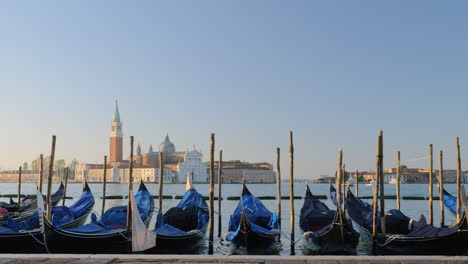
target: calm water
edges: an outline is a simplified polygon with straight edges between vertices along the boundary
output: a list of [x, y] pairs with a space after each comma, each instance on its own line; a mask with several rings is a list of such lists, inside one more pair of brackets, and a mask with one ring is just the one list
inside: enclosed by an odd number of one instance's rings
[[[290, 234], [289, 218], [290, 216], [289, 199], [282, 202], [282, 248], [279, 254], [290, 255], [290, 242], [288, 238]], [[402, 211], [411, 218], [418, 219], [422, 213], [427, 216], [428, 212], [428, 202], [423, 200], [401, 200]], [[420, 184], [403, 184], [401, 187], [401, 196], [428, 196], [428, 185]], [[253, 194], [257, 196], [276, 196], [276, 184], [249, 184], [248, 187]], [[224, 235], [227, 231], [229, 216], [234, 210], [237, 205], [238, 201], [234, 201], [222, 200], [222, 234]], [[228, 243], [216, 237], [218, 233], [217, 229], [218, 225], [216, 215], [215, 226], [215, 243], [214, 241], [215, 254], [232, 254]], [[102, 184], [92, 183], [90, 187], [96, 199], [96, 203], [94, 207], [94, 211], [98, 216], [101, 212], [102, 202]], [[166, 184], [164, 187], [164, 195], [183, 195], [185, 191], [185, 184]], [[241, 184], [223, 184], [223, 197], [232, 196], [240, 196], [241, 190]], [[107, 195], [126, 195], [127, 189], [127, 184], [107, 184]], [[66, 205], [71, 205], [81, 193], [82, 185], [74, 183], [68, 185], [67, 195], [75, 199], [66, 201]], [[295, 225], [296, 241], [300, 239], [301, 233], [298, 223], [300, 210], [304, 200], [294, 200], [295, 212]], [[329, 195], [329, 184], [310, 184], [313, 194], [320, 195]], [[0, 194], [12, 194], [17, 192], [17, 184], [13, 183], [1, 183]], [[168, 209], [177, 205], [180, 200], [174, 199], [163, 199], [163, 211], [167, 211]], [[33, 194], [35, 189], [35, 184], [25, 182], [22, 186], [22, 194]], [[359, 196], [368, 196], [372, 195], [371, 187], [360, 183]], [[295, 195], [305, 196], [305, 183], [296, 183], [294, 187], [295, 189]], [[277, 204], [276, 200], [262, 200], [266, 207], [272, 211], [277, 211]], [[194, 184], [195, 188], [204, 195], [208, 195], [209, 184]], [[437, 226], [439, 222], [439, 200], [434, 201], [434, 222]], [[368, 254], [368, 244], [363, 239], [358, 247], [358, 254]], [[106, 208], [122, 204], [126, 204], [126, 200], [106, 200]], [[148, 189], [152, 195], [158, 195], [158, 184], [147, 184]], [[385, 194], [390, 195], [395, 194], [395, 185], [385, 185]], [[396, 208], [396, 200], [386, 200], [386, 209]], [[282, 196], [289, 195], [289, 188], [287, 183], [282, 183]], [[447, 223], [455, 220], [454, 216], [446, 210], [445, 218]], [[456, 186], [453, 184], [446, 184], [445, 189], [454, 194]], [[296, 244], [296, 254], [301, 254], [301, 243]], [[323, 200], [329, 207], [333, 207], [330, 199]], [[215, 213], [217, 214], [218, 202], [219, 201], [215, 201]], [[53, 191], [57, 190], [58, 184], [53, 184]], [[134, 191], [138, 189], [138, 184], [134, 184]], [[434, 185], [434, 191], [437, 191], [437, 185]], [[7, 198], [1, 198], [0, 200], [7, 201]], [[215, 185], [215, 197], [217, 193], [217, 189]], [[154, 227], [154, 219], [150, 226]], [[45, 184], [43, 188], [47, 188]]]

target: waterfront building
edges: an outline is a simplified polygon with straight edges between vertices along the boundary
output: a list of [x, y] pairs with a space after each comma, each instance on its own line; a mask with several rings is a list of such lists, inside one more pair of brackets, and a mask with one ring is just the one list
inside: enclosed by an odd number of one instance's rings
[[[227, 161], [222, 163], [222, 176], [221, 178], [223, 183], [241, 183], [244, 179], [248, 183], [276, 183], [276, 174], [273, 169], [273, 165], [269, 163], [264, 162], [256, 163], [252, 163], [237, 161]], [[215, 172], [215, 182], [217, 183], [218, 166], [219, 162], [215, 162], [214, 170]]]
[[112, 166], [113, 165], [118, 162], [122, 162], [123, 152], [123, 140], [122, 123], [120, 119], [120, 116], [118, 107], [118, 103], [116, 102], [115, 108], [114, 115], [111, 122], [110, 143], [110, 149], [109, 162]]
[[[149, 146], [148, 152], [142, 154], [142, 148], [139, 143], [136, 148], [136, 154], [133, 158], [133, 175], [136, 182], [142, 179], [147, 182], [158, 182], [159, 178], [159, 153], [163, 153], [164, 173], [163, 172], [164, 182], [185, 182], [187, 175], [191, 175], [193, 183], [206, 183], [209, 181], [208, 174], [208, 165], [202, 161], [203, 156], [201, 152], [194, 149], [190, 151], [176, 151], [175, 145], [171, 142], [167, 134], [165, 139], [159, 146], [158, 151], [153, 151], [153, 145]], [[117, 102], [111, 123], [109, 163], [107, 173], [107, 181], [112, 182], [128, 182], [129, 173], [130, 157], [123, 159], [122, 149], [123, 137], [122, 123]], [[102, 181], [103, 177], [103, 164], [78, 164], [75, 175], [77, 180], [86, 179], [90, 181]]]

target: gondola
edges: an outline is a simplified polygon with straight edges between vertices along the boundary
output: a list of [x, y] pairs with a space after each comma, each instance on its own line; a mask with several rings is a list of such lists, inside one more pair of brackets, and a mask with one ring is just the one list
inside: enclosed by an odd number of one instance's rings
[[[127, 206], [119, 206], [108, 209], [100, 219], [93, 213], [91, 216], [91, 223], [75, 228], [62, 228], [53, 226], [47, 219], [44, 219], [45, 244], [50, 253], [86, 253], [90, 254], [105, 253], [131, 253], [131, 239], [126, 227], [127, 221]], [[136, 199], [140, 217], [148, 224], [152, 216], [154, 204], [150, 194], [142, 181], [135, 196]]]
[[[443, 199], [445, 207], [453, 214], [456, 215], [457, 202], [457, 198], [444, 189], [443, 190]], [[462, 212], [464, 211], [464, 207], [466, 203], [462, 203], [461, 213]]]
[[[468, 227], [465, 213], [462, 217], [458, 224], [451, 228], [440, 228], [427, 224], [423, 215], [418, 222], [411, 219], [398, 210], [392, 209], [386, 213], [385, 220], [385, 226], [386, 234], [382, 235], [380, 224], [378, 226], [379, 231], [375, 241], [376, 243], [375, 253], [387, 255], [464, 255], [468, 254]], [[361, 227], [361, 231], [370, 236], [372, 228], [372, 206], [353, 195], [348, 188], [348, 195], [346, 199], [346, 204], [348, 213], [354, 222], [355, 222]], [[380, 219], [379, 213], [377, 218]]]
[[300, 227], [303, 232], [303, 248], [305, 254], [336, 255], [351, 255], [356, 253], [356, 247], [359, 241], [359, 234], [353, 229], [352, 224], [345, 216], [344, 212], [338, 205], [336, 211], [332, 210], [312, 194], [308, 184], [306, 186], [306, 194], [303, 206], [300, 213]]
[[[15, 212], [22, 213], [30, 211], [35, 211], [33, 210], [37, 208], [37, 195], [26, 195], [28, 196], [22, 198], [21, 201], [21, 205], [19, 208], [17, 202], [13, 201], [12, 197], [9, 203], [7, 202], [0, 202], [0, 207], [7, 209], [10, 212]], [[52, 197], [52, 206], [56, 206], [63, 197], [64, 193], [64, 186], [63, 182], [61, 182], [59, 187], [56, 192], [53, 193], [51, 197]], [[45, 200], [45, 195], [43, 195], [43, 199]]]
[[240, 201], [234, 212], [230, 217], [229, 224], [228, 233], [225, 238], [237, 249], [241, 248], [251, 252], [260, 250], [277, 252], [280, 233], [278, 229], [279, 221], [276, 213], [272, 213], [264, 206], [260, 200], [253, 195], [251, 193], [243, 183], [242, 196]]
[[[36, 200], [38, 204], [37, 211], [26, 219], [17, 223], [10, 217], [5, 225], [0, 226], [0, 253], [46, 253], [46, 248], [44, 247], [43, 238], [44, 232], [42, 222], [43, 221], [44, 201], [42, 195], [38, 192]], [[94, 197], [86, 182], [81, 196], [74, 204], [69, 207], [61, 206], [52, 208], [52, 223], [60, 228], [76, 227], [82, 225], [86, 220], [94, 205]]]
[[[197, 253], [206, 247], [205, 243], [205, 235], [209, 219], [208, 207], [203, 197], [192, 185], [190, 179], [188, 175], [187, 182], [186, 193], [176, 207], [171, 208], [163, 215], [161, 211], [157, 215], [156, 227], [153, 231], [156, 235], [156, 245], [144, 251], [145, 253], [154, 254], [184, 254]], [[137, 232], [133, 228], [131, 232]]]

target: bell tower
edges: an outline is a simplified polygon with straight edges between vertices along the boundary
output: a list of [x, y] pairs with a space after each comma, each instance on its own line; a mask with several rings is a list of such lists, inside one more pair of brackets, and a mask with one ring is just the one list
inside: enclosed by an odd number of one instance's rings
[[120, 116], [118, 107], [118, 103], [116, 100], [115, 110], [113, 118], [111, 123], [110, 142], [110, 157], [109, 161], [112, 166], [115, 162], [119, 162], [122, 161], [123, 157], [123, 142], [122, 123], [120, 120]]

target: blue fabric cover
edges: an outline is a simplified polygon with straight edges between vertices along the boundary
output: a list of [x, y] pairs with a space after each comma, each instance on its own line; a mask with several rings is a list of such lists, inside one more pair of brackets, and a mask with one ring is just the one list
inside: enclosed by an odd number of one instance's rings
[[[93, 212], [91, 215], [91, 223], [75, 228], [65, 229], [69, 232], [89, 234], [103, 234], [115, 232], [115, 230], [120, 229], [126, 228], [127, 206], [116, 206], [118, 207], [113, 207], [107, 210], [104, 215], [99, 220]], [[151, 196], [149, 192], [145, 189], [138, 191], [135, 195], [135, 197], [139, 211], [140, 216], [145, 222], [151, 214]]]
[[445, 190], [443, 190], [443, 199], [445, 207], [449, 209], [449, 211], [453, 213], [454, 214], [456, 214], [456, 206], [457, 208], [456, 201], [456, 197], [452, 195]]
[[53, 207], [52, 212], [53, 210], [52, 219], [52, 224], [55, 226], [59, 226], [70, 222], [78, 218], [88, 212], [92, 209], [95, 203], [94, 196], [90, 190], [85, 190], [81, 195], [76, 202], [69, 207], [63, 206], [59, 206]]
[[312, 195], [307, 185], [306, 194], [303, 206], [300, 213], [300, 219], [299, 223], [301, 228], [303, 232], [312, 231], [318, 231], [324, 227], [332, 223], [334, 219], [335, 210], [331, 210], [321, 201]]
[[[349, 190], [346, 199], [346, 207], [348, 214], [351, 218], [354, 221], [368, 230], [372, 230], [372, 217], [373, 209], [371, 205], [354, 196]], [[411, 219], [398, 210], [392, 209], [387, 212], [385, 219], [386, 228], [386, 232], [390, 234], [407, 234], [410, 232], [410, 228], [409, 223]], [[380, 211], [378, 210], [377, 214], [377, 218], [380, 219]], [[378, 230], [380, 230], [380, 221], [377, 221], [378, 225]]]
[[[94, 205], [95, 201], [91, 191], [87, 190], [82, 193], [82, 195], [78, 199], [73, 205], [69, 207], [63, 206], [56, 206], [52, 208], [52, 221], [51, 221], [54, 226], [59, 226], [70, 222], [81, 216], [91, 210]], [[39, 217], [37, 211], [25, 220], [19, 222], [15, 222], [9, 215], [8, 217], [6, 227], [12, 230], [18, 231], [21, 230], [31, 230], [39, 228]]]
[[439, 228], [432, 225], [427, 224], [426, 220], [424, 216], [425, 215], [421, 215], [420, 220], [417, 222], [412, 223], [413, 230], [406, 236], [411, 237], [436, 237], [449, 235], [454, 233], [458, 231], [458, 226], [455, 226], [451, 228]]
[[[127, 205], [122, 205], [124, 206], [119, 206], [113, 207], [107, 210], [104, 214], [99, 221], [101, 224], [110, 228], [119, 228], [126, 227], [127, 221]], [[145, 189], [146, 190], [140, 190], [135, 194], [135, 198], [139, 213], [144, 223], [148, 218], [151, 211], [151, 196], [149, 192]]]
[[[183, 212], [184, 209], [187, 209], [187, 213], [196, 213], [198, 216], [191, 216], [197, 221], [197, 225], [196, 229], [201, 229], [207, 225], [209, 220], [209, 214], [207, 209], [207, 205], [203, 197], [199, 192], [194, 189], [189, 189], [184, 195], [182, 199], [176, 207], [176, 208], [180, 209], [179, 211]], [[164, 220], [167, 215], [164, 216], [160, 213], [158, 213], [154, 232], [165, 235], [170, 236], [176, 236], [185, 235], [189, 233], [174, 226], [178, 223], [171, 223], [171, 219]], [[193, 210], [195, 206], [197, 210]]]
[[245, 214], [250, 223], [252, 231], [256, 233], [270, 234], [279, 233], [271, 229], [277, 229], [279, 225], [277, 214], [269, 211], [258, 198], [254, 196], [249, 193], [242, 196], [242, 200], [239, 202], [237, 207], [233, 213], [230, 217], [229, 226], [228, 230], [234, 232], [226, 236], [226, 240], [230, 241], [235, 238], [240, 230], [240, 225], [241, 213], [243, 210]]

